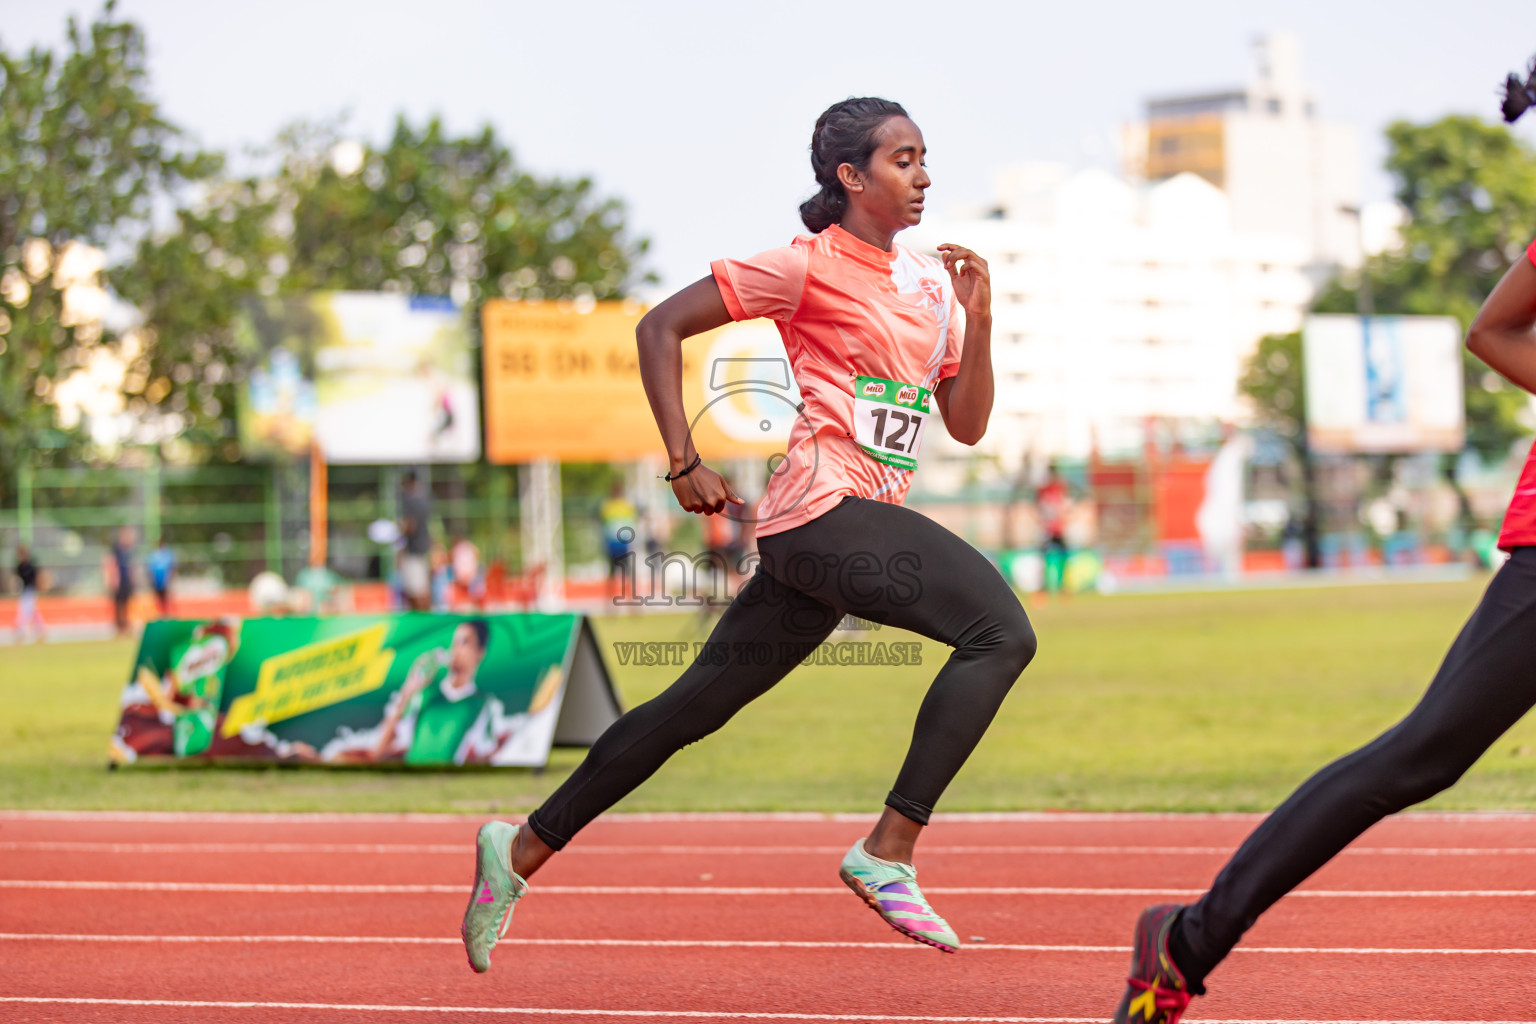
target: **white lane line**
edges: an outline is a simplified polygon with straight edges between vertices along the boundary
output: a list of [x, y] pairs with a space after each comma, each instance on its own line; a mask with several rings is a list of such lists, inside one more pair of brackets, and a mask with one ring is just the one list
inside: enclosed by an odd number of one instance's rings
[[[494, 1006], [439, 1006], [260, 1001], [167, 1000], [69, 997], [0, 996], [0, 1003], [43, 1005], [66, 1005], [251, 1010], [291, 1010], [447, 1014], [487, 1014], [511, 1016], [597, 1016], [646, 1018], [832, 1021], [932, 1022], [936, 1024], [1102, 1024], [1102, 1017], [942, 1016], [860, 1014], [830, 1014], [689, 1010], [625, 1010], [570, 1008], [537, 1008]], [[1422, 1019], [1403, 1020], [1291, 1018], [1235, 1019], [1205, 1019], [1203, 1024], [1531, 1024], [1527, 1021]]]
[[291, 854], [310, 855], [333, 854], [463, 855], [474, 848], [470, 843], [446, 844], [290, 843], [169, 843], [116, 843], [73, 841], [0, 841], [0, 851], [126, 854]]
[[[191, 882], [19, 879], [0, 879], [0, 889], [178, 892], [419, 895], [449, 893], [462, 895], [467, 889], [462, 885], [434, 884], [352, 884]], [[542, 894], [565, 895], [767, 896], [842, 895], [848, 890], [834, 887], [633, 886], [547, 885], [536, 888]], [[931, 886], [924, 889], [928, 894], [1003, 896], [1185, 897], [1203, 895], [1204, 889], [1182, 888], [1028, 887], [955, 887]], [[1290, 893], [1286, 898], [1378, 899], [1513, 898], [1536, 897], [1536, 889], [1484, 890], [1329, 890], [1307, 889]]]
[[342, 1011], [372, 1013], [485, 1014], [508, 1016], [548, 1016], [695, 1019], [928, 1022], [935, 1024], [1100, 1024], [1097, 1018], [1037, 1017], [926, 1016], [860, 1014], [832, 1014], [675, 1010], [625, 1010], [468, 1006], [441, 1006], [250, 1001], [113, 999], [74, 997], [28, 997], [0, 996], [0, 1003], [87, 1005], [98, 1006], [258, 1010]]
[[[0, 810], [0, 820], [228, 823], [379, 823], [412, 822], [427, 823], [482, 822], [495, 815], [470, 814], [301, 812], [297, 813], [130, 811]], [[1019, 822], [1040, 823], [1063, 822], [1231, 821], [1261, 820], [1266, 814], [1253, 812], [1172, 813], [1156, 812], [935, 812], [934, 822]], [[603, 815], [598, 823], [712, 822], [731, 823], [827, 822], [871, 822], [879, 819], [879, 813], [793, 812], [645, 812]], [[1536, 821], [1536, 811], [1526, 815], [1503, 811], [1513, 820]], [[518, 822], [525, 820], [522, 815], [504, 815], [503, 820]], [[1495, 820], [1490, 816], [1478, 816], [1475, 820]], [[1436, 815], [1449, 821], [1451, 815]], [[1427, 818], [1434, 812], [1422, 812]]]
[[[496, 816], [479, 814], [306, 812], [300, 813], [37, 810], [0, 810], [0, 821], [255, 823], [480, 823]], [[1071, 824], [1081, 822], [1254, 822], [1268, 817], [1266, 812], [1014, 812], [935, 812], [933, 822], [949, 822]], [[695, 822], [742, 823], [813, 822], [871, 822], [879, 819], [879, 813], [769, 812], [658, 812], [654, 813], [620, 813], [601, 816], [596, 824]], [[1536, 811], [1460, 812], [1419, 811], [1397, 814], [1389, 820], [1410, 823], [1536, 823]], [[502, 819], [516, 823], [525, 819], [520, 815], [506, 815]]]
[[[330, 843], [104, 842], [50, 841], [0, 841], [0, 852], [69, 852], [115, 854], [314, 854], [445, 855], [462, 856], [474, 848], [471, 843]], [[923, 846], [924, 856], [956, 855], [1067, 856], [1096, 855], [1119, 856], [1229, 856], [1237, 847], [1233, 846], [1004, 845]], [[574, 845], [561, 852], [571, 855], [674, 856], [757, 856], [780, 857], [790, 855], [840, 856], [847, 851], [843, 846]], [[1439, 857], [1536, 855], [1536, 847], [1371, 847], [1345, 848], [1344, 856], [1410, 856]]]
[[[280, 944], [359, 945], [462, 945], [460, 938], [428, 936], [210, 935], [75, 934], [55, 933], [0, 933], [0, 942], [34, 942], [154, 944]], [[922, 945], [901, 941], [723, 940], [583, 939], [534, 939], [502, 938], [501, 945], [528, 946], [673, 948], [830, 949], [867, 949], [923, 952]], [[1326, 947], [1290, 947], [1238, 946], [1234, 952], [1248, 954], [1399, 956], [1536, 956], [1536, 948]], [[962, 947], [963, 952], [1010, 951], [1014, 952], [1129, 953], [1131, 946], [1077, 944], [970, 943]]]

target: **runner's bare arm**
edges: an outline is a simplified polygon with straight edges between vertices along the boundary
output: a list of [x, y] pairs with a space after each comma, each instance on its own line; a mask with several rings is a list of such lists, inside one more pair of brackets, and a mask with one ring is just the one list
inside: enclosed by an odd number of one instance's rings
[[[713, 275], [689, 285], [650, 310], [637, 327], [636, 334], [642, 380], [668, 455], [670, 474], [686, 470], [698, 454], [689, 435], [688, 420], [682, 397], [682, 340], [732, 322]], [[719, 474], [702, 464], [671, 483], [680, 506], [690, 512], [712, 514], [721, 511], [728, 502], [742, 505], [743, 501]]]
[[385, 715], [380, 725], [377, 743], [368, 752], [371, 759], [378, 760], [387, 756], [391, 751], [398, 725], [415, 694], [425, 688], [430, 679], [421, 667], [422, 655], [416, 662], [408, 673], [405, 681], [387, 706]]
[[1467, 348], [1500, 374], [1528, 392], [1536, 393], [1536, 314], [1536, 268], [1529, 257], [1522, 256], [1509, 270], [1484, 302], [1469, 330], [1466, 341]]
[[378, 737], [374, 746], [366, 751], [367, 760], [381, 760], [390, 753], [400, 718], [408, 701], [408, 697], [400, 696], [393, 705], [388, 708], [379, 728]]
[[986, 261], [965, 247], [946, 243], [937, 247], [967, 318], [959, 372], [953, 377], [946, 378], [936, 386], [935, 395], [946, 427], [952, 437], [965, 444], [975, 445], [986, 432], [994, 397], [994, 381], [990, 353], [991, 326], [990, 293], [990, 275]]

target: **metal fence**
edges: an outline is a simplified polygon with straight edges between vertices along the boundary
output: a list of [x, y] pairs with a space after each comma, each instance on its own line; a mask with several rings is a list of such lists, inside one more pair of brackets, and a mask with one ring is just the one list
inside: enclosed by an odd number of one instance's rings
[[[189, 466], [163, 464], [151, 451], [135, 450], [114, 467], [25, 467], [0, 493], [0, 565], [9, 568], [16, 543], [26, 543], [52, 578], [55, 592], [100, 592], [102, 559], [119, 527], [134, 527], [141, 556], [164, 535], [176, 553], [182, 578], [210, 587], [243, 587], [256, 573], [269, 569], [292, 581], [310, 559], [308, 464]], [[1418, 560], [1432, 546], [1460, 552], [1469, 538], [1451, 522], [1450, 493], [1427, 457], [1404, 461], [1391, 476], [1412, 499], [1411, 520], [1382, 536], [1367, 532], [1360, 513], [1364, 502], [1387, 485], [1362, 459], [1342, 457], [1319, 461], [1320, 537], [1325, 564], [1359, 564], [1374, 546], [1383, 561]], [[1180, 477], [1204, 474], [1202, 461], [1160, 457], [1156, 474], [1148, 458], [1057, 460], [1056, 469], [1073, 494], [1076, 520], [1088, 527], [1072, 543], [1090, 547], [1106, 558], [1165, 558], [1172, 573], [1189, 544], [1160, 541], [1159, 522]], [[433, 499], [433, 533], [445, 547], [461, 536], [475, 542], [486, 565], [498, 563], [509, 576], [524, 569], [519, 467], [470, 464], [420, 467]], [[591, 463], [560, 467], [560, 511], [565, 569], [573, 575], [605, 573], [606, 563], [598, 510], [614, 484], [622, 482], [652, 525], [660, 512], [670, 550], [703, 550], [698, 517], [679, 512], [666, 486], [650, 479], [648, 467]], [[389, 579], [395, 550], [368, 539], [368, 526], [377, 519], [397, 519], [403, 466], [329, 466], [327, 565], [346, 580]], [[1038, 546], [1041, 540], [1033, 484], [1019, 480], [968, 480], [951, 494], [914, 493], [910, 503], [991, 554]], [[1245, 495], [1251, 506], [1273, 505], [1279, 517], [1266, 524], [1250, 523], [1245, 548], [1279, 553], [1287, 510], [1297, 510], [1295, 470], [1261, 449], [1246, 471]], [[1495, 526], [1507, 484], [1487, 488], [1500, 502], [1474, 501], [1479, 519]], [[758, 468], [744, 464], [734, 470], [742, 481]], [[17, 582], [6, 572], [0, 591], [13, 590]]]
[[[291, 581], [309, 559], [309, 471], [305, 464], [198, 466], [167, 465], [142, 453], [133, 453], [140, 464], [110, 467], [22, 468], [0, 504], [0, 565], [9, 566], [17, 543], [27, 544], [59, 592], [90, 592], [102, 588], [101, 561], [121, 527], [132, 527], [141, 555], [164, 537], [177, 555], [179, 573], [210, 586], [242, 587], [258, 572], [271, 569]], [[509, 574], [522, 571], [517, 467], [473, 465], [420, 467], [433, 501], [433, 537], [446, 547], [461, 536], [474, 541], [486, 563], [500, 562]], [[377, 519], [396, 519], [403, 466], [331, 466], [328, 472], [328, 566], [343, 577], [354, 580], [387, 578], [393, 569], [394, 548], [370, 541], [367, 527]], [[562, 503], [566, 565], [594, 564], [603, 558], [598, 508], [612, 481], [623, 478], [621, 467], [565, 466]], [[15, 580], [7, 578], [2, 589], [14, 589]]]

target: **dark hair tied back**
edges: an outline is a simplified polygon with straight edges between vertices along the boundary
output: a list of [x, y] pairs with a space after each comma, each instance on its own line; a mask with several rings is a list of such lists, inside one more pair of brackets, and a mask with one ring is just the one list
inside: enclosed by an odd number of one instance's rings
[[1528, 109], [1536, 104], [1536, 57], [1530, 63], [1526, 79], [1523, 83], [1515, 72], [1508, 75], [1505, 83], [1502, 111], [1506, 123], [1513, 123]]
[[847, 194], [837, 175], [838, 166], [847, 163], [862, 171], [866, 170], [876, 147], [879, 128], [890, 116], [908, 116], [900, 104], [880, 98], [864, 97], [844, 100], [830, 107], [817, 119], [810, 148], [812, 168], [821, 190], [800, 206], [801, 219], [809, 230], [817, 233], [841, 221], [847, 205]]

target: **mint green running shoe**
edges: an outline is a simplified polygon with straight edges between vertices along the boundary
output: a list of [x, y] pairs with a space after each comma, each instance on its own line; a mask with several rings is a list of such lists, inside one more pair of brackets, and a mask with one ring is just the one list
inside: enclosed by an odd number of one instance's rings
[[870, 856], [864, 849], [864, 839], [859, 839], [842, 860], [840, 878], [894, 929], [912, 939], [951, 953], [958, 952], [959, 938], [946, 922], [934, 912], [915, 881], [915, 868], [911, 865], [887, 861]]
[[511, 869], [509, 858], [512, 843], [520, 827], [494, 820], [482, 826], [478, 831], [476, 845], [476, 869], [473, 887], [461, 927], [461, 932], [470, 966], [479, 974], [489, 970], [492, 950], [509, 926], [514, 904], [530, 891], [528, 883]]

